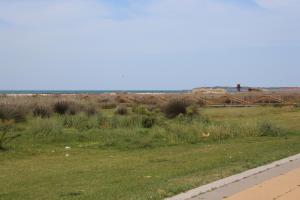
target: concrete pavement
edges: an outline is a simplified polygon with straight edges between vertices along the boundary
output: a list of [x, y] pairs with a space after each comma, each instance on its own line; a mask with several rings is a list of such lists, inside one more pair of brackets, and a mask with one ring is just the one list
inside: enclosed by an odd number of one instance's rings
[[[267, 184], [268, 186], [266, 190], [263, 189], [265, 185], [262, 188], [260, 184], [266, 184], [263, 182], [267, 181], [281, 177], [282, 174], [286, 174], [293, 170], [299, 169], [299, 174], [295, 172], [291, 175], [288, 175], [288, 177], [300, 177], [300, 154], [299, 154], [274, 162], [270, 164], [253, 169], [247, 171], [206, 185], [200, 187], [167, 199], [168, 200], [220, 200], [225, 199], [236, 200], [240, 199], [243, 200], [245, 199], [245, 195], [254, 193], [252, 187], [259, 187], [261, 190], [256, 189], [255, 191], [266, 191], [266, 193], [270, 193], [273, 189], [272, 190], [273, 185], [269, 183]], [[295, 182], [299, 185], [297, 181], [298, 179], [289, 182], [292, 184], [283, 183], [290, 189], [286, 190], [274, 194], [276, 197], [270, 199], [276, 199], [279, 194], [281, 195], [286, 193], [286, 195], [299, 195], [298, 187], [295, 187]], [[263, 200], [269, 198], [260, 198], [259, 195], [262, 195], [262, 193], [257, 193], [258, 196], [253, 197], [249, 198], [252, 199]], [[250, 187], [251, 191], [246, 193]], [[288, 182], [288, 179], [283, 179]], [[294, 192], [287, 192], [290, 190]], [[279, 182], [282, 182], [281, 178]], [[300, 197], [296, 198], [300, 200]], [[287, 198], [290, 196], [286, 196]]]
[[273, 178], [255, 186], [238, 193], [228, 198], [225, 199], [227, 200], [252, 200], [256, 199], [267, 200], [299, 200], [300, 198], [300, 168], [296, 169], [282, 175]]

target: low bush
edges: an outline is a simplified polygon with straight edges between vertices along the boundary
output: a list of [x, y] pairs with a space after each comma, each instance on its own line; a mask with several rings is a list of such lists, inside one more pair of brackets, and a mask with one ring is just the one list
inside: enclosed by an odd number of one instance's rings
[[33, 109], [33, 114], [35, 117], [39, 117], [43, 118], [50, 117], [51, 113], [51, 111], [50, 107], [42, 105], [36, 105]]
[[11, 142], [15, 139], [21, 135], [19, 134], [15, 134], [13, 130], [15, 122], [14, 120], [0, 120], [0, 150], [6, 150], [6, 145]]
[[146, 105], [146, 109], [151, 112], [158, 112], [156, 113], [160, 112], [160, 110], [158, 106], [156, 105]]
[[83, 109], [81, 105], [79, 104], [77, 104], [73, 102], [69, 104], [69, 107], [66, 113], [67, 114], [71, 115], [75, 115], [77, 114]]
[[298, 103], [293, 105], [295, 109], [296, 108], [300, 108], [300, 104]]
[[128, 114], [128, 110], [126, 106], [124, 105], [120, 105], [118, 106], [117, 107], [115, 113], [121, 115], [127, 115]]
[[283, 130], [279, 127], [275, 125], [268, 121], [262, 121], [264, 122], [260, 122], [258, 126], [259, 131], [261, 136], [274, 136], [272, 137], [280, 136], [284, 134]]
[[124, 97], [120, 96], [117, 96], [115, 99], [116, 102], [119, 103], [127, 103], [127, 100], [125, 96]]
[[149, 109], [144, 106], [140, 105], [135, 105], [134, 107], [133, 105], [132, 111], [133, 113], [143, 115], [148, 115], [152, 113], [148, 110]]
[[6, 104], [2, 103], [4, 104], [0, 104], [0, 119], [5, 120], [14, 120], [16, 122], [21, 122], [26, 120], [27, 111], [26, 108], [20, 105], [10, 104]]
[[152, 128], [155, 124], [156, 121], [154, 117], [148, 116], [144, 116], [142, 119], [142, 124], [143, 128]]
[[117, 107], [115, 103], [111, 103], [107, 102], [106, 103], [102, 103], [101, 106], [102, 109], [113, 109]]
[[94, 105], [88, 105], [84, 110], [87, 115], [90, 116], [96, 115], [98, 113], [97, 110], [96, 106]]
[[279, 103], [270, 104], [272, 105], [272, 106], [276, 108], [280, 108], [284, 106], [283, 104]]
[[186, 110], [187, 115], [193, 117], [194, 116], [198, 116], [200, 114], [199, 110], [199, 106], [194, 104], [189, 106], [188, 106]]
[[75, 115], [84, 110], [84, 109], [83, 105], [80, 104], [75, 102], [63, 101], [59, 101], [55, 103], [53, 107], [54, 111], [55, 112], [61, 115], [65, 115], [66, 114], [71, 115]]
[[54, 111], [55, 112], [61, 115], [67, 114], [68, 109], [69, 111], [70, 105], [73, 103], [66, 101], [59, 101], [55, 103], [54, 103], [53, 107]]
[[162, 110], [167, 118], [174, 118], [181, 114], [185, 115], [187, 112], [187, 108], [189, 105], [190, 104], [186, 101], [182, 99], [172, 99], [174, 100], [170, 100], [162, 109]]

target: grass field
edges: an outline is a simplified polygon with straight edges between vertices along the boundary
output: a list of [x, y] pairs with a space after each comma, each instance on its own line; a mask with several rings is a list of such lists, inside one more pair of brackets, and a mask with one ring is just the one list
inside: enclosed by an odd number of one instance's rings
[[[75, 115], [62, 115], [52, 114], [49, 118], [43, 119], [29, 115], [26, 121], [14, 124], [13, 131], [22, 135], [8, 144], [5, 151], [0, 151], [0, 199], [52, 199], [161, 199], [218, 179], [300, 152], [300, 109], [292, 107], [254, 107], [252, 108], [202, 108], [199, 116], [179, 116], [173, 119], [167, 119], [159, 112], [150, 115], [129, 109], [128, 114], [124, 115], [116, 115], [114, 109], [101, 110], [99, 115], [87, 116], [81, 112]], [[155, 120], [154, 126], [148, 127], [148, 120], [145, 127], [145, 117], [151, 120], [154, 115]], [[273, 133], [262, 134], [269, 131]]]

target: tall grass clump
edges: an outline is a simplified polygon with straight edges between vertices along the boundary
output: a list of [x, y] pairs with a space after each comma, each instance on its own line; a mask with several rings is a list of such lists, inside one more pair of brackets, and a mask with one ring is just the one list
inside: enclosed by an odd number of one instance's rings
[[144, 116], [143, 115], [142, 120], [141, 124], [142, 122], [142, 127], [145, 128], [151, 128], [155, 125], [156, 121], [156, 118], [152, 116], [146, 116], [148, 115]]
[[134, 105], [132, 108], [132, 112], [136, 114], [143, 115], [149, 115], [150, 113], [150, 111], [145, 106], [139, 105]]
[[193, 104], [189, 106], [186, 108], [186, 114], [191, 117], [197, 116], [201, 115], [200, 114], [199, 106], [195, 104]]
[[297, 103], [292, 106], [295, 108], [300, 108], [300, 103]]
[[104, 102], [106, 103], [102, 103], [101, 106], [102, 109], [113, 109], [117, 107], [116, 103], [110, 102]]
[[283, 130], [279, 127], [268, 121], [262, 121], [264, 122], [260, 122], [258, 125], [259, 132], [261, 136], [270, 136], [274, 137], [283, 135], [285, 134]]
[[93, 116], [97, 114], [98, 113], [97, 109], [95, 105], [89, 105], [84, 108], [84, 112], [89, 116]]
[[[169, 144], [193, 143], [197, 143], [207, 141], [220, 141], [232, 138], [253, 137], [259, 136], [259, 131], [256, 122], [242, 123], [236, 123], [222, 122], [202, 120], [202, 116], [198, 118], [193, 118], [193, 120], [188, 121], [177, 118], [176, 123], [168, 123], [165, 127], [167, 140]], [[185, 119], [186, 117], [182, 117]]]
[[59, 101], [55, 103], [54, 103], [53, 107], [54, 111], [55, 112], [61, 115], [67, 114], [68, 109], [69, 110], [71, 103], [72, 102], [64, 101]]
[[127, 115], [128, 114], [128, 110], [126, 106], [124, 105], [118, 105], [116, 109], [115, 113], [119, 115]]
[[31, 131], [34, 136], [40, 136], [55, 137], [63, 133], [63, 126], [61, 121], [57, 119], [53, 118], [46, 119], [38, 118], [32, 122], [31, 129]]
[[239, 124], [223, 122], [212, 122], [214, 123], [204, 124], [201, 134], [202, 139], [211, 139], [215, 141], [218, 141], [232, 138], [247, 137], [257, 136], [258, 134], [257, 128], [255, 124]]
[[15, 134], [13, 128], [14, 130], [15, 121], [13, 120], [0, 120], [0, 150], [4, 150], [7, 148], [5, 147], [8, 143], [12, 142], [15, 139], [21, 135], [19, 134]]
[[47, 118], [51, 116], [51, 108], [47, 106], [41, 105], [37, 105], [33, 108], [33, 112], [32, 110], [34, 116], [36, 117]]
[[85, 111], [85, 109], [83, 105], [78, 103], [72, 102], [70, 102], [69, 105], [69, 109], [68, 109], [66, 114], [73, 115], [75, 115], [81, 112]]
[[162, 109], [163, 112], [167, 118], [174, 118], [181, 114], [185, 115], [187, 113], [187, 109], [190, 104], [185, 100], [183, 99], [172, 99], [174, 100], [170, 100]]
[[13, 120], [16, 122], [21, 122], [26, 120], [27, 111], [25, 107], [21, 105], [9, 104], [2, 103], [1, 105], [0, 103], [0, 119], [5, 120]]
[[87, 130], [100, 127], [100, 117], [95, 115], [96, 116], [89, 116], [83, 112], [76, 115], [67, 115], [63, 117], [62, 122], [63, 120], [63, 125], [68, 128], [74, 128], [80, 130], [80, 131]]
[[55, 112], [61, 115], [65, 115], [66, 114], [71, 115], [75, 115], [82, 111], [83, 111], [84, 107], [80, 104], [75, 102], [65, 101], [57, 101], [53, 106], [54, 112]]
[[128, 116], [124, 116], [116, 115], [110, 118], [107, 118], [105, 123], [107, 123], [108, 127], [113, 128], [138, 128], [142, 127], [142, 117], [137, 115]]

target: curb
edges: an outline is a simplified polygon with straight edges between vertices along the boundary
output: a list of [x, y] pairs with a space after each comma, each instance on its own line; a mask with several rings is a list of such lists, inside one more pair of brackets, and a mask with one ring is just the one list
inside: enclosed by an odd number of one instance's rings
[[201, 194], [206, 193], [229, 184], [239, 181], [246, 178], [263, 172], [282, 165], [300, 159], [300, 154], [296, 154], [296, 155], [285, 158], [271, 163], [266, 165], [262, 166], [234, 175], [228, 177], [199, 187], [188, 191], [169, 198], [164, 199], [166, 200], [186, 200], [197, 196]]

